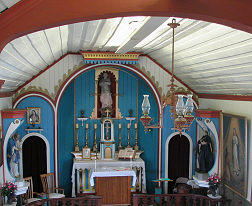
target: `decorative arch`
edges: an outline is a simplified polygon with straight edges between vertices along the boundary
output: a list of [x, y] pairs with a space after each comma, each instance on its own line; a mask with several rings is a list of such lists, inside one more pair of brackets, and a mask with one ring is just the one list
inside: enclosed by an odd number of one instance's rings
[[[87, 6], [85, 1], [78, 1], [73, 6], [72, 1], [68, 0], [64, 1], [65, 8], [69, 10], [66, 12], [62, 12], [62, 8], [57, 6], [62, 1], [55, 0], [55, 4], [52, 4], [50, 0], [45, 0], [41, 1], [25, 1], [19, 2], [10, 9], [6, 11], [1, 18], [0, 25], [3, 32], [0, 38], [0, 52], [7, 43], [16, 38], [26, 34], [44, 29], [67, 24], [104, 18], [109, 18], [121, 16], [143, 15], [156, 16], [170, 16], [183, 17], [208, 21], [218, 23], [246, 31], [252, 33], [252, 15], [250, 9], [252, 6], [252, 2], [248, 1], [245, 3], [241, 1], [235, 1], [231, 2], [227, 0], [223, 0], [217, 4], [216, 1], [205, 1], [203, 4], [202, 1], [196, 0], [192, 2], [183, 1], [179, 1], [174, 4], [165, 0], [148, 0], [144, 1], [144, 6], [142, 6], [143, 2], [140, 0], [130, 1], [124, 2], [126, 1], [109, 0], [109, 2], [94, 0]], [[70, 18], [68, 13], [68, 11], [72, 14]], [[46, 12], [41, 12], [41, 10], [46, 10]], [[30, 18], [31, 14], [34, 18]]]
[[21, 139], [20, 144], [21, 148], [20, 161], [20, 173], [22, 178], [23, 176], [23, 155], [22, 150], [24, 141], [30, 137], [32, 136], [36, 136], [41, 138], [45, 143], [46, 144], [46, 148], [47, 164], [47, 173], [50, 173], [50, 145], [46, 137], [43, 135], [42, 134], [33, 132], [34, 133], [30, 133], [26, 135]]
[[[165, 145], [165, 178], [168, 178], [168, 161], [169, 147], [169, 143], [172, 138], [177, 135], [179, 135], [179, 132], [175, 132], [171, 134], [170, 135], [167, 139]], [[187, 133], [183, 132], [182, 131], [182, 135], [184, 135], [189, 141], [190, 146], [189, 163], [189, 177], [191, 180], [192, 176], [192, 162], [193, 146], [193, 142], [191, 138]], [[165, 191], [167, 194], [167, 181], [165, 184]]]
[[[117, 64], [113, 63], [115, 64], [105, 64], [91, 65], [85, 66], [81, 68], [66, 79], [66, 81], [62, 84], [60, 89], [55, 100], [56, 117], [58, 116], [59, 108], [60, 101], [66, 89], [75, 78], [83, 73], [95, 68], [104, 66], [108, 67], [109, 66], [113, 66], [123, 68], [125, 68], [131, 71], [144, 80], [151, 89], [153, 93], [158, 106], [159, 122], [157, 123], [161, 124], [160, 114], [162, 109], [161, 110], [162, 107], [160, 99], [161, 99], [158, 90], [154, 84], [149, 77], [148, 77], [142, 72], [138, 69], [131, 65], [127, 65]], [[160, 127], [158, 130], [158, 158], [157, 175], [159, 179], [161, 176], [161, 144], [162, 130]], [[58, 145], [57, 134], [57, 130], [55, 130], [55, 144]], [[58, 171], [58, 166], [56, 163], [55, 168], [56, 166], [55, 171]], [[56, 150], [55, 148], [55, 155], [59, 154], [58, 153], [58, 149]], [[56, 122], [55, 123], [55, 128], [58, 128], [58, 126]]]
[[33, 93], [27, 93], [19, 97], [13, 104], [13, 108], [16, 108], [19, 103], [23, 100], [28, 97], [34, 97], [32, 96], [40, 97], [42, 98], [50, 104], [53, 110], [54, 111], [55, 111], [55, 107], [54, 103], [51, 98], [41, 93], [35, 92], [31, 92]]

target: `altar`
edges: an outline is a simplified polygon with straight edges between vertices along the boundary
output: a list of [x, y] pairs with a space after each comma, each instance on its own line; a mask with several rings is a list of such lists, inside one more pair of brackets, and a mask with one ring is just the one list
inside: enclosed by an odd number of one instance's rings
[[[90, 193], [94, 193], [96, 192], [94, 187], [92, 181], [93, 176], [99, 174], [94, 172], [104, 170], [115, 172], [128, 173], [128, 175], [132, 177], [131, 186], [131, 192], [138, 191], [146, 194], [146, 185], [145, 166], [145, 162], [140, 158], [136, 159], [131, 161], [124, 161], [115, 159], [111, 160], [77, 160], [75, 159], [73, 163], [72, 174], [72, 197], [76, 197], [76, 192], [77, 194]], [[115, 174], [118, 175], [119, 173]], [[131, 173], [134, 172], [134, 174]]]
[[98, 196], [102, 196], [102, 204], [126, 204], [130, 205], [131, 201], [131, 186], [135, 186], [136, 180], [136, 176], [135, 171], [131, 170], [130, 168], [116, 167], [103, 167], [98, 171], [92, 172], [91, 176], [90, 181], [91, 186], [95, 186], [96, 193], [94, 193]]

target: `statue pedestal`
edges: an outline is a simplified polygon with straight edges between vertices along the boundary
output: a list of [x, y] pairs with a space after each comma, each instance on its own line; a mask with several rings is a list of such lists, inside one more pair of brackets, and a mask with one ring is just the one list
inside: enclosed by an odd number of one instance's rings
[[208, 173], [204, 173], [198, 172], [195, 171], [195, 176], [194, 174], [193, 179], [198, 186], [201, 187], [206, 187], [208, 188], [209, 186], [207, 181], [206, 181], [209, 176]]
[[199, 172], [195, 171], [195, 178], [201, 181], [206, 181], [209, 176], [208, 173], [203, 172]]

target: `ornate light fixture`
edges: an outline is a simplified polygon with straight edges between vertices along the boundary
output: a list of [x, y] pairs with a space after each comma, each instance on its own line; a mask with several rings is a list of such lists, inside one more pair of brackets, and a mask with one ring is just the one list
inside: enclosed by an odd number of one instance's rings
[[148, 99], [149, 95], [144, 95], [144, 99], [142, 105], [143, 116], [140, 119], [145, 127], [145, 131], [150, 128], [162, 128], [163, 126], [163, 113], [164, 109], [167, 105], [168, 104], [170, 105], [170, 109], [171, 117], [174, 118], [174, 128], [172, 129], [179, 131], [180, 135], [181, 134], [183, 130], [190, 129], [190, 127], [194, 119], [194, 116], [192, 115], [194, 108], [192, 97], [192, 93], [187, 95], [187, 101], [185, 105], [183, 99], [184, 95], [175, 95], [175, 87], [177, 87], [178, 86], [174, 84], [174, 32], [175, 28], [179, 26], [179, 25], [174, 18], [171, 23], [167, 24], [172, 28], [173, 32], [172, 47], [172, 65], [171, 84], [167, 86], [171, 87], [170, 88], [170, 93], [168, 97], [164, 96], [161, 99], [161, 106], [162, 106], [160, 114], [160, 125], [150, 125], [150, 123], [152, 119], [149, 115], [150, 107], [151, 109], [150, 104]]

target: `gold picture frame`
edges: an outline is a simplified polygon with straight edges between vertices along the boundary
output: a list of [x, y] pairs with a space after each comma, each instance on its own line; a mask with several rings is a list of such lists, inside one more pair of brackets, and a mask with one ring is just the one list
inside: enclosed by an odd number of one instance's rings
[[223, 183], [230, 189], [234, 192], [241, 196], [245, 198], [247, 197], [247, 118], [242, 116], [234, 115], [232, 114], [222, 113], [221, 117], [223, 134], [222, 137], [222, 177]]
[[86, 147], [83, 147], [82, 150], [82, 158], [85, 159], [90, 159], [91, 157], [91, 152], [90, 148]]
[[35, 124], [40, 124], [41, 122], [41, 108], [37, 107], [28, 107], [27, 110], [27, 123], [30, 124], [34, 125]]

